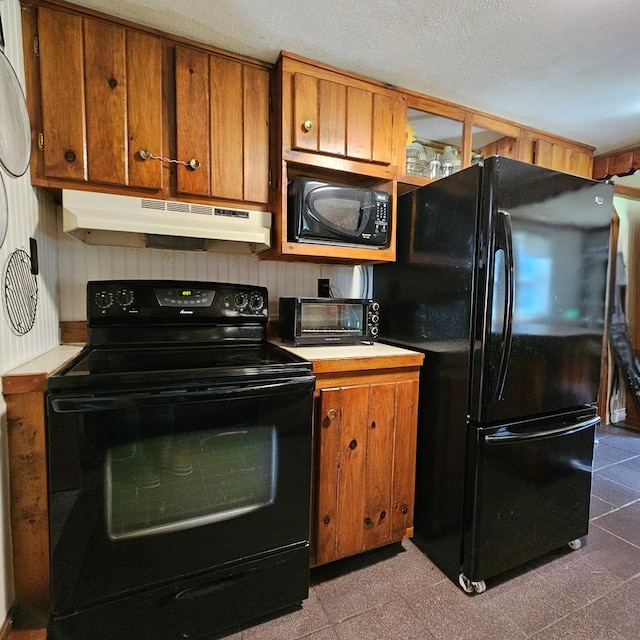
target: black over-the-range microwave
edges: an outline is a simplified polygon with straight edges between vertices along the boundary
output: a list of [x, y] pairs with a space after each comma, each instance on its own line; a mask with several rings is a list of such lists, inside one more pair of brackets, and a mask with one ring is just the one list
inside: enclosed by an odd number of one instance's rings
[[323, 181], [302, 176], [293, 179], [289, 186], [288, 195], [288, 241], [293, 242], [314, 243], [379, 248], [388, 247], [390, 235], [390, 196], [387, 192], [343, 184]]

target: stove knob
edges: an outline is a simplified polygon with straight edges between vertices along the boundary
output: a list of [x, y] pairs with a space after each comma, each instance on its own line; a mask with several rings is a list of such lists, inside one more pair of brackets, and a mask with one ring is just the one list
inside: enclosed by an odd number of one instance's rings
[[131, 305], [134, 300], [134, 296], [133, 291], [124, 289], [117, 292], [116, 297], [118, 304], [124, 308]]
[[253, 292], [250, 297], [249, 302], [249, 306], [252, 311], [257, 312], [261, 311], [265, 304], [263, 296], [257, 292]]
[[96, 293], [94, 298], [96, 306], [101, 309], [106, 309], [112, 306], [113, 302], [113, 296], [112, 292], [104, 291], [104, 290]]
[[248, 303], [248, 297], [246, 293], [237, 293], [234, 298], [234, 302], [237, 310], [241, 311], [245, 309]]

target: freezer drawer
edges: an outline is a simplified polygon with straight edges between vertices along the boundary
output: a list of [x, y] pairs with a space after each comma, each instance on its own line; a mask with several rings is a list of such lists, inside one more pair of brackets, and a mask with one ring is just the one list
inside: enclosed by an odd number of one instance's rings
[[464, 524], [462, 571], [473, 581], [484, 580], [544, 554], [586, 534], [588, 527], [594, 435], [599, 418], [580, 416], [566, 416], [552, 420], [538, 420], [487, 429], [470, 428]]

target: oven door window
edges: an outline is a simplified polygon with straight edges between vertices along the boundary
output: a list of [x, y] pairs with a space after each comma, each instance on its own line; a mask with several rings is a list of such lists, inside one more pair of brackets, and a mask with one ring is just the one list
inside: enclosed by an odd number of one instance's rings
[[[228, 428], [217, 428], [153, 437], [143, 440], [133, 440], [108, 447], [104, 460], [106, 521], [107, 535], [114, 540], [171, 532], [230, 519], [273, 504], [276, 498], [277, 481], [278, 437], [276, 426], [244, 424]], [[168, 410], [160, 419], [173, 421], [172, 410]], [[128, 419], [134, 422], [144, 416], [131, 415]]]

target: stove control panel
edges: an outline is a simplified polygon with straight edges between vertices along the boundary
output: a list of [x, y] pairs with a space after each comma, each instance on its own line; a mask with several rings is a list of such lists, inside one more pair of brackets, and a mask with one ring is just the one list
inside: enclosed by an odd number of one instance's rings
[[152, 281], [122, 280], [118, 281], [90, 281], [87, 286], [87, 317], [90, 323], [94, 320], [101, 324], [111, 321], [121, 323], [138, 323], [144, 319], [151, 324], [172, 319], [177, 322], [189, 322], [189, 318], [211, 321], [232, 319], [236, 321], [247, 320], [265, 322], [268, 318], [268, 293], [265, 287], [228, 283], [156, 280]]
[[210, 307], [213, 301], [215, 295], [215, 291], [208, 289], [196, 289], [188, 288], [156, 289], [155, 293], [160, 306], [169, 307]]

